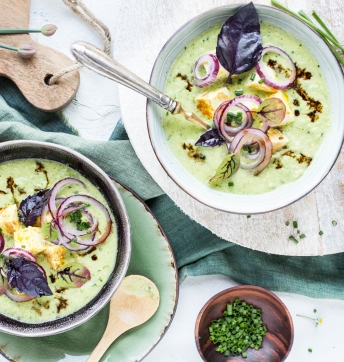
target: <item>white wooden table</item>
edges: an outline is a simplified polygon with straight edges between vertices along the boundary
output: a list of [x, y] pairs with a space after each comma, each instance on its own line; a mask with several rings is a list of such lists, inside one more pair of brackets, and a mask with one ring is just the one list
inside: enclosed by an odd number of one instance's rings
[[[342, 326], [344, 325], [344, 301], [312, 299], [293, 294], [275, 293], [282, 299], [289, 309], [293, 317], [295, 328], [295, 339], [292, 351], [287, 362], [305, 362], [344, 361], [344, 350]], [[236, 285], [236, 283], [222, 276], [208, 276], [206, 277], [190, 277], [181, 285], [179, 304], [174, 321], [163, 339], [144, 361], [151, 362], [196, 362], [201, 361], [194, 343], [194, 325], [197, 314], [205, 302], [216, 293], [228, 287]], [[83, 138], [98, 140], [107, 140], [120, 116], [118, 92], [115, 83], [94, 74], [87, 70], [81, 69], [81, 86], [76, 98], [81, 104], [72, 104], [65, 109], [65, 114], [69, 119], [70, 123], [78, 129]], [[58, 32], [51, 38], [37, 37], [39, 41], [70, 55], [69, 47], [72, 42], [78, 40], [85, 40], [101, 47], [103, 42], [90, 28], [81, 21], [59, 0], [31, 0], [32, 4], [31, 17], [31, 27], [39, 27], [46, 23], [55, 23], [59, 28]], [[114, 0], [103, 0], [99, 1], [85, 0], [85, 4], [109, 27], [114, 36], [121, 5], [127, 7], [130, 1]], [[318, 309], [316, 316], [323, 317], [323, 324], [315, 328], [315, 324], [311, 321], [297, 317], [296, 314], [314, 316], [313, 309]], [[321, 12], [326, 16], [325, 5], [330, 6], [331, 0], [319, 0], [313, 2], [318, 4], [322, 3]], [[312, 1], [300, 0], [298, 2], [300, 8]], [[344, 14], [344, 10], [342, 6], [340, 14], [335, 14], [339, 22]], [[313, 349], [312, 353], [308, 353], [308, 348]], [[210, 5], [213, 0], [206, 0]], [[170, 0], [171, 8], [174, 2]]]

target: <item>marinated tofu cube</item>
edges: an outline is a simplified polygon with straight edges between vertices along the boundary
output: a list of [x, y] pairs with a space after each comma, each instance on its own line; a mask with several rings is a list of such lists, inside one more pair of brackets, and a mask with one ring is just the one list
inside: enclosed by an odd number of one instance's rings
[[32, 253], [36, 255], [43, 251], [52, 244], [44, 239], [41, 230], [41, 228], [37, 227], [33, 227], [29, 226], [29, 227], [22, 229], [17, 230], [14, 234], [14, 241], [15, 247], [20, 247], [24, 248]]
[[17, 206], [18, 205], [14, 204], [6, 207], [1, 210], [0, 211], [0, 228], [4, 231], [10, 234], [12, 234], [16, 231], [20, 229], [20, 225], [18, 217], [18, 211]]
[[274, 128], [270, 128], [267, 133], [272, 143], [273, 151], [273, 153], [280, 150], [287, 144], [289, 140], [288, 139], [281, 131]]
[[223, 87], [213, 91], [209, 91], [200, 95], [195, 98], [196, 104], [197, 109], [207, 118], [212, 119], [215, 111], [219, 106], [223, 102], [230, 100], [230, 93], [226, 87]]
[[48, 261], [52, 268], [56, 270], [61, 266], [64, 264], [65, 250], [66, 250], [64, 246], [60, 245], [61, 246], [55, 245], [50, 245], [45, 249], [43, 253]]

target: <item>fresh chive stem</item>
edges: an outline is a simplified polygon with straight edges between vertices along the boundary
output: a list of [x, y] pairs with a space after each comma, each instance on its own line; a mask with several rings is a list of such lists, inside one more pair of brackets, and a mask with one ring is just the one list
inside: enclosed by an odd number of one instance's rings
[[301, 16], [307, 20], [311, 22], [312, 22], [311, 18], [309, 17], [308, 16], [303, 10], [301, 10], [298, 12], [300, 16]]
[[0, 44], [0, 48], [2, 48], [14, 51], [19, 51], [19, 49], [15, 47], [4, 45], [6, 44]]
[[326, 33], [319, 28], [311, 21], [304, 17], [299, 15], [299, 14], [292, 11], [277, 1], [275, 0], [271, 0], [271, 3], [275, 6], [279, 8], [297, 18], [302, 20], [303, 21], [317, 32], [324, 38], [325, 38], [330, 41], [336, 46], [344, 53], [344, 49], [338, 41], [333, 39], [330, 35]]
[[334, 41], [338, 42], [338, 41], [334, 35], [323, 21], [318, 14], [314, 11], [313, 10], [312, 15], [323, 28], [328, 34], [330, 36], [331, 36]]
[[293, 236], [291, 236], [293, 235], [289, 236], [289, 240], [293, 241], [294, 243], [298, 244], [298, 240]]
[[0, 34], [18, 34], [35, 33], [41, 33], [41, 29], [37, 30], [38, 29], [0, 29]]
[[310, 319], [314, 321], [317, 321], [319, 319], [315, 318], [314, 318], [307, 316], [297, 314], [296, 316], [302, 317], [305, 318]]

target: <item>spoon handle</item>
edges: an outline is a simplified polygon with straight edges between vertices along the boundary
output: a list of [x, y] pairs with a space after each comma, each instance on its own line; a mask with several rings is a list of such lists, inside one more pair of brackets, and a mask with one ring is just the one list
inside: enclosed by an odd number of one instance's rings
[[103, 52], [91, 44], [84, 42], [75, 42], [71, 47], [72, 52], [78, 61], [95, 72], [126, 86], [143, 95], [156, 103], [163, 108], [173, 113], [177, 106], [177, 102], [171, 98], [150, 85]]
[[113, 342], [122, 334], [132, 327], [127, 324], [123, 323], [120, 319], [115, 316], [111, 316], [109, 322], [102, 338], [87, 360], [86, 362], [98, 362]]

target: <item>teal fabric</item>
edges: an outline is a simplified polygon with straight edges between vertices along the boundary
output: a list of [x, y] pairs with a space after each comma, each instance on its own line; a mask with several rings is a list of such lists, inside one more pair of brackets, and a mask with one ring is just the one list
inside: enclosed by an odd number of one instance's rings
[[85, 140], [75, 135], [57, 114], [47, 114], [36, 109], [26, 101], [11, 81], [0, 77], [0, 141], [19, 139], [25, 139], [51, 142], [67, 146], [83, 154], [92, 160], [110, 175], [125, 184], [146, 201], [161, 223], [172, 245], [176, 258], [181, 282], [188, 275], [223, 274], [240, 283], [258, 285], [272, 290], [297, 293], [319, 298], [344, 298], [343, 278], [344, 272], [344, 253], [320, 257], [291, 257], [272, 255], [248, 249], [220, 239], [185, 215], [181, 211], [149, 176], [136, 156], [127, 137], [122, 123], [118, 124], [108, 142], [93, 141]]

